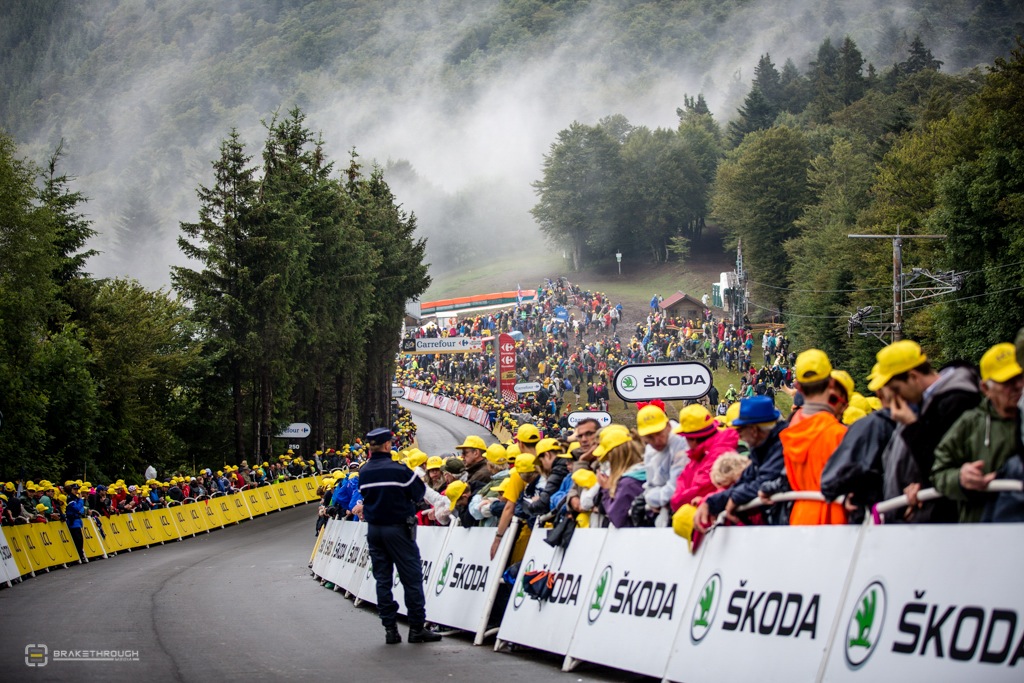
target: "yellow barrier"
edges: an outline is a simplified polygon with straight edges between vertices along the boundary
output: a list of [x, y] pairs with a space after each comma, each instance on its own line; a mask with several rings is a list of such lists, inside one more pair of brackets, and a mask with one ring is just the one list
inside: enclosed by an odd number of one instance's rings
[[251, 517], [268, 513], [258, 489], [248, 489], [238, 495], [243, 495], [245, 503], [248, 507]]
[[166, 542], [171, 541], [180, 540], [181, 535], [174, 523], [173, 517], [170, 509], [164, 508], [145, 513], [151, 515], [154, 520], [154, 528], [160, 541]]
[[227, 498], [232, 506], [233, 504], [233, 521], [237, 523], [249, 519], [253, 518], [254, 514], [249, 507], [242, 492], [230, 494]]
[[18, 527], [4, 527], [3, 532], [21, 576], [34, 575], [35, 569], [40, 568], [33, 565], [31, 557], [28, 554], [24, 542], [15, 531]]
[[[92, 559], [98, 557], [106, 557], [107, 554], [103, 540], [98, 534], [98, 528], [94, 520], [91, 518], [87, 520], [83, 520], [83, 550], [87, 558]], [[107, 533], [108, 526], [104, 525], [104, 533]]]
[[265, 509], [266, 513], [279, 510], [282, 506], [280, 499], [276, 495], [274, 485], [269, 485], [255, 489], [260, 497]]
[[[165, 509], [138, 512], [104, 518], [83, 520], [83, 553], [90, 559], [157, 543], [171, 541], [239, 522], [261, 514], [318, 499], [315, 492], [321, 478], [312, 476]], [[35, 572], [75, 562], [79, 559], [70, 531], [64, 521], [7, 526], [0, 529], [11, 551], [11, 556], [21, 576], [34, 576]], [[98, 533], [102, 523], [103, 534]]]
[[[80, 558], [70, 534], [70, 530], [65, 522], [52, 521], [44, 525], [37, 525], [40, 529], [40, 539], [47, 554], [53, 553], [56, 557], [59, 564], [64, 564], [78, 562]], [[83, 519], [83, 528], [85, 523]]]
[[176, 528], [181, 538], [188, 536], [193, 536], [198, 532], [194, 521], [189, 514], [188, 508], [184, 505], [178, 505], [169, 509]]

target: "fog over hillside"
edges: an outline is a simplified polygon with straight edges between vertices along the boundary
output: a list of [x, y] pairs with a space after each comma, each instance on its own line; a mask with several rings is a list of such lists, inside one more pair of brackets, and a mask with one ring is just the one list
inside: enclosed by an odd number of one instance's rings
[[[40, 163], [63, 136], [68, 153], [63, 170], [78, 177], [76, 187], [92, 198], [87, 209], [99, 234], [93, 246], [102, 252], [88, 267], [97, 276], [129, 275], [152, 287], [169, 284], [168, 267], [186, 262], [177, 247], [178, 221], [196, 219], [196, 186], [212, 182], [210, 164], [231, 127], [237, 127], [257, 162], [264, 133], [261, 120], [297, 105], [306, 112], [309, 126], [323, 134], [328, 154], [343, 169], [354, 147], [366, 169], [379, 163], [403, 206], [416, 214], [436, 272], [493, 254], [499, 235], [540, 244], [540, 236], [529, 213], [543, 157], [558, 132], [575, 120], [590, 123], [619, 112], [635, 125], [674, 127], [684, 94], [702, 93], [719, 121], [729, 120], [749, 88], [754, 64], [767, 51], [779, 68], [790, 57], [803, 72], [823, 38], [850, 35], [879, 71], [901, 58], [911, 37], [920, 32], [946, 71], [969, 68], [999, 55], [965, 53], [957, 36], [936, 25], [931, 6], [974, 8], [979, 2], [919, 2], [770, 0], [678, 3], [672, 21], [693, 29], [669, 34], [660, 29], [658, 3], [637, 3], [627, 12], [617, 2], [552, 3], [481, 0], [354, 2], [333, 15], [343, 22], [325, 26], [317, 12], [330, 3], [272, 3], [278, 10], [254, 9], [260, 3], [173, 3], [96, 1], [78, 2], [73, 16], [26, 40], [47, 41], [29, 76], [44, 94], [15, 120], [0, 121], [18, 140], [25, 155]], [[692, 25], [678, 23], [682, 6], [693, 9]], [[528, 18], [513, 16], [518, 6], [531, 9]]]

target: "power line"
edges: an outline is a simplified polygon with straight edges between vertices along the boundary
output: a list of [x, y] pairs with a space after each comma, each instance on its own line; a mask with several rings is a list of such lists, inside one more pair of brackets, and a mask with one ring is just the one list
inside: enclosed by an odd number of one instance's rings
[[980, 294], [944, 300], [939, 300], [912, 307], [907, 307], [905, 311], [915, 311], [928, 307], [941, 304], [945, 304], [973, 299], [981, 297], [1024, 289], [1024, 285], [999, 290], [984, 292]]
[[839, 316], [807, 315], [797, 314], [786, 312], [782, 312], [775, 308], [763, 306], [752, 301], [748, 300], [748, 304], [769, 312], [774, 313], [778, 312], [783, 317], [801, 318], [812, 319], [827, 319], [831, 320], [847, 318], [847, 315]]
[[[776, 290], [798, 293], [828, 294], [835, 293], [851, 293], [881, 291], [891, 291], [892, 287], [865, 288], [843, 289], [817, 289], [784, 287], [748, 280], [749, 284]], [[974, 275], [988, 271], [1024, 265], [1024, 261], [985, 267], [977, 270], [964, 272], [965, 276]]]

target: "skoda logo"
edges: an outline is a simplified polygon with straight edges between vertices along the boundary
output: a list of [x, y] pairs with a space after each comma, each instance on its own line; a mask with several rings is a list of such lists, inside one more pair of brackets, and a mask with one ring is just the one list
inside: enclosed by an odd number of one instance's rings
[[885, 616], [886, 602], [886, 592], [883, 584], [876, 580], [869, 584], [857, 598], [850, 616], [844, 641], [845, 656], [848, 665], [855, 670], [864, 665], [868, 660], [878, 644]]
[[613, 572], [611, 565], [607, 565], [600, 574], [591, 597], [588, 609], [587, 617], [590, 624], [594, 624], [601, 614], [607, 601], [607, 596], [612, 582]]
[[453, 560], [453, 554], [449, 553], [446, 557], [442, 566], [441, 571], [435, 586], [435, 595], [439, 595], [444, 589]]
[[624, 375], [621, 380], [620, 384], [623, 391], [630, 392], [634, 390], [637, 386], [637, 383], [635, 377], [631, 375]]
[[535, 564], [532, 557], [520, 571], [520, 575], [519, 580], [516, 585], [516, 591], [513, 597], [513, 608], [518, 610], [525, 600], [525, 593], [523, 585], [525, 581], [525, 574], [533, 570]]
[[690, 633], [691, 641], [695, 644], [700, 642], [710, 630], [716, 614], [722, 591], [722, 579], [716, 571], [705, 583], [700, 591], [691, 616]]

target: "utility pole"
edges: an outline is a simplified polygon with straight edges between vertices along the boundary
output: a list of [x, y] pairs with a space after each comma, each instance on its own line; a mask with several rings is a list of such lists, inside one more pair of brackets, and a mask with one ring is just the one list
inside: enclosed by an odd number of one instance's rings
[[743, 326], [748, 314], [747, 306], [746, 287], [746, 275], [744, 269], [742, 250], [742, 240], [739, 238], [737, 246], [737, 254], [735, 271], [731, 275], [729, 283], [730, 287], [732, 304], [733, 323], [735, 327], [739, 328]]
[[898, 226], [896, 235], [875, 235], [849, 234], [848, 238], [869, 239], [892, 239], [893, 257], [893, 319], [891, 323], [866, 319], [875, 311], [872, 305], [860, 309], [848, 319], [848, 336], [853, 336], [855, 327], [865, 330], [857, 334], [874, 336], [884, 343], [886, 334], [890, 336], [890, 343], [903, 339], [903, 321], [904, 303], [908, 300], [912, 302], [947, 294], [962, 288], [965, 274], [961, 272], [949, 271], [932, 273], [926, 269], [914, 268], [908, 273], [903, 272], [902, 248], [904, 239], [945, 239], [946, 235], [901, 235]]

